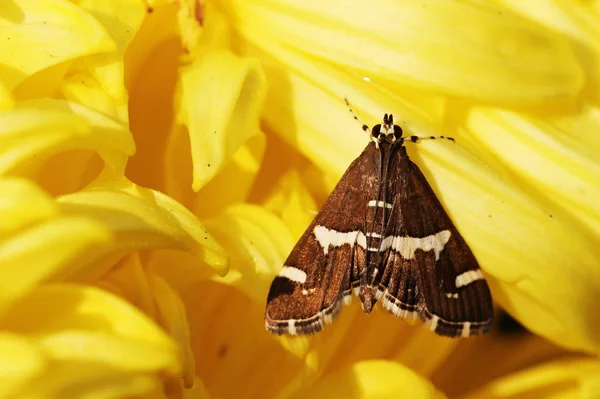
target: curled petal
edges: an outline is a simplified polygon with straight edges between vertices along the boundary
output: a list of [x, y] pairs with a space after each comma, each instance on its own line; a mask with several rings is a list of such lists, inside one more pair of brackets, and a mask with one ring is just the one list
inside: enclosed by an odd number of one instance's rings
[[401, 364], [389, 361], [373, 360], [359, 362], [346, 366], [339, 370], [323, 377], [310, 387], [292, 397], [297, 398], [313, 398], [317, 399], [335, 397], [365, 399], [379, 399], [404, 397], [408, 398], [441, 399], [446, 397], [440, 392], [427, 380]]
[[464, 399], [473, 399], [480, 398], [499, 399], [535, 397], [560, 398], [591, 398], [600, 397], [600, 362], [595, 359], [576, 359], [551, 362], [534, 367], [502, 377], [490, 383], [483, 388], [465, 397]]
[[226, 51], [208, 52], [205, 56], [182, 72], [181, 85], [182, 93], [182, 109], [189, 130], [193, 164], [193, 188], [197, 191], [223, 167], [242, 144], [258, 132], [258, 119], [265, 92], [265, 80], [259, 65], [254, 61], [240, 58]]
[[180, 367], [180, 358], [178, 350], [173, 346], [142, 341], [137, 338], [130, 338], [118, 336], [108, 333], [100, 333], [88, 331], [64, 331], [51, 334], [44, 334], [36, 340], [45, 356], [54, 361], [69, 361], [78, 360], [82, 362], [100, 363], [104, 365], [113, 367], [124, 372], [157, 372], [161, 371], [178, 372]]
[[17, 2], [3, 2], [0, 6], [0, 46], [3, 50], [0, 54], [0, 74], [10, 90], [28, 77], [41, 70], [80, 57], [97, 53], [114, 51], [116, 45], [97, 20], [72, 3], [64, 1], [38, 0], [24, 0]]
[[3, 329], [8, 329], [23, 334], [36, 334], [47, 337], [56, 334], [66, 333], [66, 331], [87, 331], [108, 334], [125, 339], [136, 340], [143, 344], [161, 347], [166, 351], [172, 352], [176, 350], [176, 346], [170, 338], [148, 318], [127, 302], [107, 292], [94, 287], [71, 284], [57, 283], [44, 285], [39, 287], [6, 312], [0, 323]]
[[4, 332], [0, 334], [0, 397], [6, 398], [11, 397], [16, 397], [18, 393], [43, 372], [47, 365], [46, 359], [36, 344], [24, 337], [17, 335]]
[[[88, 149], [96, 151], [101, 156], [111, 152], [117, 152], [123, 155], [132, 155], [135, 150], [135, 145], [129, 132], [125, 126], [112, 120], [101, 114], [74, 103], [67, 102], [63, 100], [43, 99], [19, 102], [16, 109], [0, 112], [0, 139], [9, 144], [0, 149], [0, 174], [13, 173], [26, 174], [38, 167], [52, 155], [76, 149]], [[105, 162], [109, 162], [113, 158], [107, 157]]]
[[235, 266], [235, 273], [227, 277], [230, 283], [237, 285], [250, 297], [258, 303], [264, 303], [264, 296], [268, 289], [272, 277], [282, 267], [289, 250], [293, 244], [293, 239], [287, 228], [278, 217], [258, 206], [243, 204], [231, 207], [219, 217], [205, 221], [208, 227], [227, 250], [231, 258], [236, 259]]
[[[113, 244], [90, 255], [87, 265], [91, 264], [94, 259], [98, 260], [110, 255], [114, 255], [127, 251], [144, 248], [169, 248], [187, 251], [211, 266], [220, 274], [225, 274], [227, 270], [226, 254], [202, 225], [197, 218], [181, 205], [167, 196], [155, 191], [138, 187], [128, 182], [118, 183], [112, 188], [108, 186], [59, 197], [63, 210], [69, 214], [85, 215], [100, 221], [114, 234], [116, 239]], [[99, 264], [94, 268], [81, 269], [82, 265], [73, 265], [71, 272], [78, 270], [89, 278], [102, 275], [112, 265], [108, 264]]]

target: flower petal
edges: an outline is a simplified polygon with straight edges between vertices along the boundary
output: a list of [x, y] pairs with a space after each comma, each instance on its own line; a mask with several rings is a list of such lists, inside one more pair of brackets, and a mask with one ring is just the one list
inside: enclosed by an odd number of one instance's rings
[[5, 398], [16, 397], [17, 392], [28, 384], [38, 376], [44, 369], [46, 365], [46, 360], [37, 346], [23, 337], [4, 332], [0, 334], [0, 397]]
[[29, 180], [18, 178], [0, 178], [0, 220], [2, 220], [2, 224], [0, 224], [0, 237], [3, 238], [9, 234], [14, 233], [37, 222], [46, 220], [48, 218], [58, 215], [59, 211], [58, 207], [49, 196], [33, 183]]
[[126, 373], [105, 365], [78, 361], [64, 361], [50, 364], [39, 377], [35, 379], [35, 383], [24, 386], [16, 396], [23, 398], [43, 398], [58, 399], [72, 397], [83, 399], [120, 399], [126, 397], [148, 397], [152, 394], [157, 395], [162, 392], [161, 379], [157, 376], [138, 373]]
[[182, 108], [189, 131], [193, 163], [193, 188], [197, 191], [223, 167], [242, 144], [258, 132], [258, 124], [259, 110], [262, 105], [265, 91], [265, 83], [263, 74], [256, 62], [240, 58], [226, 51], [216, 51], [208, 53], [196, 63], [192, 65], [182, 72], [181, 82], [182, 96]]
[[[597, 140], [595, 132], [600, 131], [600, 109], [596, 108], [587, 113], [560, 118], [552, 117], [536, 118], [494, 108], [475, 108], [468, 114], [467, 125], [472, 133], [470, 140], [475, 140], [480, 143], [491, 153], [511, 169], [522, 186], [527, 186], [530, 191], [550, 207], [563, 208], [568, 214], [573, 215], [595, 232], [600, 230], [600, 187], [597, 183], [600, 179], [600, 165], [596, 157], [600, 149], [600, 141]], [[560, 128], [559, 123], [565, 124], [568, 130]], [[587, 117], [596, 114], [595, 120]]]
[[[600, 332], [595, 310], [600, 290], [600, 275], [598, 266], [596, 229], [600, 226], [600, 209], [595, 198], [600, 194], [596, 183], [600, 177], [600, 169], [593, 157], [594, 147], [582, 150], [576, 130], [561, 132], [553, 123], [520, 116], [510, 112], [491, 109], [478, 109], [471, 114], [469, 125], [473, 132], [486, 131], [487, 135], [473, 134], [471, 141], [481, 143], [513, 169], [515, 177], [480, 180], [479, 186], [486, 192], [462, 197], [457, 193], [447, 200], [451, 211], [455, 202], [464, 202], [471, 209], [462, 215], [458, 214], [457, 221], [466, 216], [470, 221], [461, 226], [461, 230], [471, 243], [484, 269], [499, 279], [499, 286], [492, 287], [496, 298], [516, 318], [533, 331], [565, 347], [598, 353], [600, 349]], [[488, 213], [487, 228], [476, 228], [478, 215]], [[496, 200], [489, 198], [482, 202], [477, 201], [478, 196], [502, 198], [501, 202], [491, 206]], [[439, 179], [441, 189], [451, 181], [447, 176]], [[473, 177], [478, 174], [473, 168], [469, 173], [465, 167], [462, 172]], [[505, 167], [496, 165], [501, 171], [505, 174]], [[590, 226], [582, 229], [582, 221]], [[490, 157], [490, 165], [497, 163]]]
[[[398, 83], [469, 98], [515, 104], [544, 102], [550, 99], [573, 97], [583, 86], [583, 72], [566, 40], [561, 36], [502, 8], [488, 3], [482, 4], [455, 0], [443, 2], [429, 0], [416, 3], [410, 0], [385, 2], [376, 6], [358, 1], [345, 2], [343, 7], [327, 7], [317, 1], [296, 2], [272, 0], [249, 2], [241, 0], [220, 0], [219, 4], [229, 16], [231, 25], [237, 29], [244, 39], [261, 47], [262, 43], [277, 42], [334, 63], [343, 68], [351, 67], [373, 79], [385, 82], [388, 90], [395, 91]], [[440, 69], [440, 60], [444, 60], [444, 67]]]
[[[484, 386], [494, 379], [535, 365], [553, 359], [557, 359], [570, 355], [567, 351], [541, 337], [531, 334], [523, 328], [517, 331], [506, 332], [499, 328], [488, 335], [467, 340], [461, 340], [451, 353], [445, 358], [443, 363], [438, 364], [434, 372], [429, 374], [430, 378], [436, 387], [445, 392], [448, 397], [457, 398]], [[497, 312], [497, 320], [502, 316]], [[494, 359], [493, 363], [489, 359]]]
[[308, 190], [300, 178], [296, 170], [292, 170], [281, 177], [278, 184], [273, 190], [272, 195], [265, 200], [265, 208], [280, 216], [285, 224], [295, 237], [301, 237], [304, 231], [310, 224], [314, 218], [318, 208]]
[[593, 398], [600, 397], [600, 362], [595, 359], [586, 359], [580, 358], [551, 362], [503, 377], [492, 382], [482, 389], [475, 392], [465, 398], [511, 399], [542, 397], [550, 399], [569, 398]]
[[179, 345], [183, 353], [183, 371], [182, 376], [186, 388], [192, 387], [195, 374], [195, 368], [194, 357], [190, 345], [190, 337], [189, 328], [185, 311], [181, 299], [175, 291], [158, 275], [150, 273], [149, 278], [158, 310], [161, 323]]
[[0, 46], [3, 50], [0, 54], [0, 74], [7, 85], [11, 90], [29, 76], [47, 67], [90, 54], [114, 51], [115, 44], [96, 20], [77, 6], [67, 1], [35, 0], [21, 0], [17, 3], [13, 2], [3, 2], [0, 6], [0, 30], [2, 34], [0, 38]]
[[61, 88], [61, 94], [69, 101], [80, 104], [88, 108], [101, 113], [113, 119], [126, 123], [128, 120], [127, 110], [125, 100], [121, 99], [121, 103], [117, 103], [115, 98], [107, 93], [97, 80], [87, 73], [78, 73], [68, 77], [63, 80]]
[[[111, 161], [116, 157], [110, 153], [118, 153], [124, 161], [126, 155], [134, 154], [135, 145], [127, 128], [101, 114], [78, 105], [61, 100], [42, 99], [19, 102], [16, 109], [0, 112], [0, 139], [11, 144], [0, 150], [0, 174], [29, 174], [44, 163], [50, 156], [75, 149], [88, 149], [97, 151], [114, 169], [122, 166]], [[63, 171], [67, 174], [73, 174], [73, 165], [69, 165], [70, 169]], [[77, 170], [78, 176], [82, 172]]]
[[62, 91], [67, 94], [66, 98], [71, 100], [77, 98], [81, 104], [101, 112], [124, 123], [128, 122], [127, 107], [128, 96], [124, 82], [124, 56], [127, 48], [134, 36], [138, 31], [146, 14], [146, 6], [141, 2], [133, 0], [120, 1], [116, 0], [109, 0], [100, 2], [87, 0], [78, 2], [78, 5], [95, 17], [104, 27], [116, 45], [115, 52], [92, 55], [85, 58], [85, 67], [88, 72], [77, 78], [70, 77], [67, 88], [63, 86]]
[[13, 108], [14, 106], [14, 99], [12, 95], [8, 89], [3, 81], [3, 80], [0, 76], [0, 111]]
[[216, 218], [205, 221], [206, 225], [228, 252], [237, 273], [230, 274], [222, 281], [226, 281], [237, 286], [257, 303], [264, 304], [264, 297], [267, 292], [272, 278], [282, 266], [293, 243], [293, 238], [286, 227], [278, 217], [257, 206], [244, 204], [229, 207], [226, 212]]
[[0, 228], [0, 272], [5, 278], [0, 281], [0, 312], [40, 282], [63, 271], [66, 265], [81, 258], [86, 251], [111, 242], [110, 232], [99, 223], [89, 218], [78, 216], [61, 215], [59, 207], [49, 196], [27, 180], [15, 179], [0, 179], [0, 218], [3, 222]]
[[408, 368], [398, 363], [379, 360], [373, 360], [355, 363], [345, 367], [329, 375], [323, 376], [318, 382], [303, 390], [293, 397], [298, 398], [312, 398], [317, 399], [334, 397], [364, 399], [379, 399], [404, 397], [408, 398], [441, 399], [445, 397], [441, 392], [437, 391], [429, 381], [421, 377]]
[[213, 268], [220, 274], [225, 274], [227, 270], [226, 254], [199, 222], [197, 218], [181, 205], [165, 195], [155, 191], [139, 187], [129, 182], [112, 182], [112, 186], [98, 186], [94, 189], [64, 196], [58, 199], [64, 211], [69, 214], [85, 215], [101, 221], [117, 238], [113, 244], [93, 254], [89, 254], [86, 268], [82, 269], [83, 264], [73, 265], [70, 271], [79, 274], [79, 278], [94, 279], [104, 274], [113, 264], [98, 264], [91, 268], [94, 259], [100, 259], [110, 254], [119, 254], [123, 251], [144, 248], [169, 248], [188, 251]]
[[111, 237], [107, 229], [99, 223], [88, 218], [73, 216], [65, 216], [44, 221], [2, 241], [0, 245], [0, 271], [4, 277], [0, 283], [0, 313], [15, 300], [19, 298], [41, 281], [62, 274], [69, 264], [73, 262], [82, 261], [86, 252], [111, 243]]
[[[228, 163], [198, 192], [192, 191], [192, 163], [191, 159], [189, 137], [183, 129], [179, 129], [170, 136], [166, 151], [166, 176], [165, 180], [166, 192], [175, 199], [186, 206], [200, 218], [216, 216], [232, 205], [246, 201], [260, 167], [266, 144], [265, 135], [261, 133], [252, 137], [235, 152]], [[231, 184], [234, 180], [236, 184]]]
[[44, 354], [53, 361], [71, 361], [78, 360], [84, 362], [99, 363], [120, 370], [125, 373], [132, 372], [152, 372], [167, 371], [171, 373], [178, 372], [181, 366], [179, 352], [172, 346], [142, 341], [137, 338], [131, 338], [116, 336], [112, 334], [86, 331], [62, 331], [43, 335], [36, 340]]
[[71, 284], [56, 283], [40, 286], [6, 312], [0, 323], [3, 329], [8, 329], [14, 332], [24, 334], [45, 335], [58, 334], [67, 331], [92, 331], [98, 333], [107, 333], [126, 339], [137, 340], [142, 344], [154, 345], [171, 352], [176, 351], [176, 344], [159, 328], [143, 314], [123, 300], [109, 293], [94, 287]]

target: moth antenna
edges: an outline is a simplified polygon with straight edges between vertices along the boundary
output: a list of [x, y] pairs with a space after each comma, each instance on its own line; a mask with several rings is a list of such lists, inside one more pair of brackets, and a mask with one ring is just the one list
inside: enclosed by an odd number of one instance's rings
[[347, 97], [344, 96], [344, 98], [345, 102], [348, 107], [348, 109], [356, 121], [361, 124], [362, 130], [366, 132], [370, 135], [371, 135], [371, 131], [369, 127], [360, 120], [353, 110], [347, 98]]
[[403, 142], [407, 142], [416, 143], [422, 140], [430, 140], [441, 139], [450, 140], [448, 141], [456, 142], [456, 141], [453, 137], [445, 136], [405, 136], [407, 137], [402, 137]]

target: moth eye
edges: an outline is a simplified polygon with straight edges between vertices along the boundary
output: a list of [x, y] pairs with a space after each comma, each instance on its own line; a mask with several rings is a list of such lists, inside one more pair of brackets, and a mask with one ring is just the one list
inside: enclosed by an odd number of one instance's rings
[[402, 137], [403, 133], [403, 131], [401, 127], [397, 125], [394, 125], [394, 136], [396, 140], [400, 139]]
[[378, 124], [374, 126], [371, 132], [372, 136], [376, 138], [381, 134], [381, 124]]

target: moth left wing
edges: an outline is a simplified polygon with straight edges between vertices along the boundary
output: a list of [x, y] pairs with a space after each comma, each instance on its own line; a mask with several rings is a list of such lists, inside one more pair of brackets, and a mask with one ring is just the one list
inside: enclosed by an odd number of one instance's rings
[[292, 250], [283, 267], [272, 283], [267, 300], [265, 316], [266, 326], [269, 331], [278, 334], [312, 334], [323, 329], [324, 324], [332, 322], [340, 312], [344, 300], [349, 301], [351, 289], [358, 284], [360, 274], [365, 270], [365, 251], [367, 240], [364, 233], [365, 213], [370, 199], [374, 198], [377, 187], [377, 174], [369, 172], [379, 169], [379, 154], [372, 142], [356, 160], [352, 163], [315, 218]]

